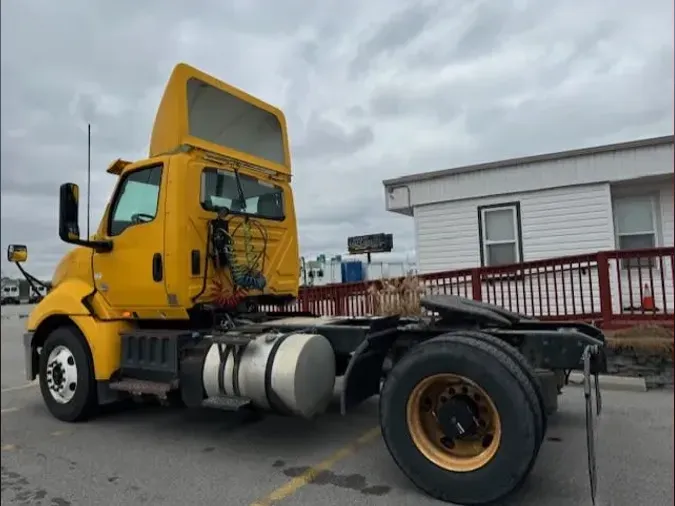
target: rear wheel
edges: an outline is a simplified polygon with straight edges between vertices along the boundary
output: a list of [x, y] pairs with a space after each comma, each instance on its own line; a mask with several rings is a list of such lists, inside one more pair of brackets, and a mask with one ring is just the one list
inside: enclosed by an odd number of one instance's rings
[[98, 405], [92, 360], [84, 339], [77, 328], [71, 327], [60, 327], [51, 332], [47, 338], [40, 354], [40, 388], [43, 399], [50, 413], [57, 419], [68, 422], [74, 422], [86, 419], [93, 414]]
[[[463, 376], [452, 374], [435, 374], [424, 379], [416, 385], [410, 395], [406, 408], [406, 420], [411, 437], [416, 447], [429, 460], [445, 470], [456, 472], [471, 472], [485, 466], [495, 455], [501, 441], [501, 420], [493, 401], [487, 393], [473, 381]], [[473, 437], [461, 437], [473, 431]]]
[[548, 417], [547, 419], [546, 405], [535, 370], [520, 351], [503, 340], [487, 333], [476, 331], [462, 331], [455, 333], [450, 333], [439, 336], [430, 342], [456, 336], [462, 338], [471, 338], [486, 342], [493, 346], [507, 355], [520, 369], [528, 381], [520, 381], [530, 401], [533, 410], [538, 416], [538, 422], [537, 427], [540, 443], [544, 439], [547, 429]]
[[415, 485], [436, 499], [462, 504], [486, 504], [503, 498], [518, 488], [528, 473], [540, 443], [537, 425], [539, 421], [523, 385], [528, 381], [516, 363], [507, 355], [489, 343], [461, 336], [444, 336], [413, 348], [393, 369], [386, 381], [380, 398], [380, 423], [385, 442], [396, 463]]

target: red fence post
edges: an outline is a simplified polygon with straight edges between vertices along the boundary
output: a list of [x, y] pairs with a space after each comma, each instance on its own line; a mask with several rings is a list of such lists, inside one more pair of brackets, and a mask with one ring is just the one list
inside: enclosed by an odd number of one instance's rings
[[336, 316], [344, 316], [346, 312], [345, 309], [345, 300], [346, 298], [344, 292], [336, 288], [334, 299], [335, 305]]
[[478, 267], [471, 270], [472, 297], [474, 301], [482, 301], [482, 292], [481, 271]]
[[299, 291], [300, 305], [301, 311], [305, 312], [309, 312], [308, 297], [308, 290], [306, 287], [302, 287]]
[[610, 282], [608, 257], [606, 252], [599, 252], [597, 255], [598, 279], [600, 302], [600, 309], [603, 327], [607, 328], [611, 323], [613, 315], [611, 289]]

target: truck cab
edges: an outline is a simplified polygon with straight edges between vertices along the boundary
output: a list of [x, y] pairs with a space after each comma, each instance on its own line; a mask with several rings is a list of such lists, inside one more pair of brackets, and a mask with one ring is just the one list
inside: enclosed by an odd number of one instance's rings
[[[82, 238], [78, 222], [80, 193], [76, 183], [61, 184], [59, 211], [59, 238], [75, 246], [59, 261], [52, 278], [51, 289], [29, 315], [25, 340], [27, 377], [33, 379], [39, 372], [39, 349], [50, 334], [63, 326], [73, 326], [86, 339], [96, 381], [109, 381], [120, 367], [121, 333], [137, 328], [205, 328], [238, 314], [256, 312], [261, 305], [282, 305], [298, 296], [300, 270], [296, 218], [291, 181], [291, 164], [286, 122], [282, 111], [187, 64], [177, 64], [169, 78], [156, 115], [147, 158], [135, 161], [113, 160], [106, 172], [118, 179], [95, 234]], [[27, 259], [26, 246], [12, 245], [7, 257], [18, 265]]]
[[[80, 247], [63, 258], [54, 275], [53, 286], [56, 293], [67, 290], [69, 279], [88, 284], [88, 299], [97, 316], [106, 319], [131, 319], [140, 320], [189, 319], [192, 309], [206, 305], [233, 306], [240, 304], [283, 303], [297, 296], [299, 274], [297, 229], [291, 184], [291, 167], [285, 118], [281, 111], [188, 65], [180, 64], [173, 71], [160, 104], [152, 133], [148, 159], [131, 162], [116, 159], [106, 171], [119, 179], [94, 237], [81, 240], [76, 220], [66, 220], [61, 238]], [[62, 217], [74, 218], [79, 192], [73, 184], [62, 187]], [[214, 240], [221, 240], [220, 252], [214, 244]]]

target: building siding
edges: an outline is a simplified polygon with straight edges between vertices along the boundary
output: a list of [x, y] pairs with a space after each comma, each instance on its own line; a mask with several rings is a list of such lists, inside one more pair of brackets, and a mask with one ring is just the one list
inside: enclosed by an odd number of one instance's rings
[[[612, 188], [607, 184], [589, 185], [433, 204], [416, 207], [414, 212], [419, 268], [420, 273], [450, 271], [480, 266], [477, 210], [479, 206], [519, 201], [521, 209], [521, 229], [524, 261], [530, 261], [616, 249], [611, 200], [614, 195], [643, 194], [647, 192], [658, 195], [659, 205], [658, 226], [659, 246], [673, 246], [674, 211], [672, 179], [648, 184], [625, 184]], [[589, 265], [571, 264], [557, 267], [555, 272], [525, 272], [519, 281], [490, 280], [481, 284], [483, 300], [536, 316], [574, 315], [600, 311], [597, 266], [593, 263]], [[675, 306], [671, 259], [663, 256], [653, 269], [622, 269], [615, 260], [610, 260], [610, 285], [615, 315], [632, 307], [637, 311], [646, 293], [645, 284], [649, 285], [658, 311], [672, 311]], [[439, 287], [428, 287], [432, 293], [450, 293], [471, 297], [471, 280], [449, 276]]]
[[[516, 201], [520, 203], [523, 261], [545, 260], [552, 257], [585, 254], [614, 248], [614, 238], [610, 186], [606, 183], [552, 189], [434, 204], [416, 207], [414, 213], [418, 235], [418, 263], [420, 272], [428, 273], [476, 267], [480, 265], [480, 246], [478, 228], [478, 207]], [[566, 265], [557, 268], [556, 272], [526, 272], [520, 281], [511, 281], [495, 279], [481, 283], [482, 300], [535, 316], [551, 316], [581, 314], [600, 311], [597, 269], [594, 264], [581, 269], [579, 265]], [[449, 293], [471, 297], [471, 280], [447, 279], [443, 287], [428, 289], [435, 293]]]
[[543, 190], [549, 188], [623, 181], [632, 179], [672, 174], [674, 150], [673, 144], [645, 147], [571, 158], [474, 171], [445, 176], [430, 180], [411, 182], [399, 187], [385, 188], [387, 211], [402, 211], [411, 207], [442, 201], [477, 198], [487, 194], [503, 194]]
[[671, 181], [670, 183], [662, 185], [660, 192], [660, 205], [662, 226], [663, 246], [674, 246], [675, 239], [674, 236], [675, 223], [674, 208], [674, 191], [673, 182]]
[[560, 256], [588, 253], [613, 248], [614, 243], [609, 184], [596, 184], [505, 195], [498, 197], [486, 197], [424, 205], [414, 209], [418, 264], [420, 273], [426, 273], [476, 267], [480, 265], [480, 251], [478, 215], [478, 206], [520, 201], [523, 260], [528, 261]]

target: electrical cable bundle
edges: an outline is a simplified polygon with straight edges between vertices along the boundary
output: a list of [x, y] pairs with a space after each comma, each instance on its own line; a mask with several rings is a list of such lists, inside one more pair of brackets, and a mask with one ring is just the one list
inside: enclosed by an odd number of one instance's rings
[[[225, 251], [232, 276], [235, 285], [246, 290], [263, 290], [268, 282], [263, 273], [268, 239], [266, 230], [256, 221], [245, 218], [232, 232]], [[243, 227], [243, 235], [245, 263], [244, 265], [238, 263], [234, 250], [234, 238], [240, 227]], [[251, 223], [260, 231], [263, 242], [263, 247], [257, 254], [254, 250], [251, 229]], [[262, 264], [259, 271], [258, 268], [260, 262]]]
[[[207, 251], [202, 288], [199, 293], [192, 297], [193, 302], [199, 299], [207, 289], [208, 271], [209, 263], [213, 263], [215, 271], [210, 297], [213, 302], [222, 307], [234, 308], [247, 298], [249, 290], [262, 290], [267, 286], [267, 281], [263, 273], [264, 269], [268, 242], [268, 235], [266, 229], [258, 222], [246, 216], [230, 233], [229, 228], [230, 221], [225, 219], [228, 213], [224, 212], [216, 219], [211, 221], [207, 231], [206, 247]], [[243, 227], [244, 262], [240, 263], [237, 257], [235, 249], [235, 238], [238, 231]], [[252, 226], [258, 229], [263, 242], [262, 249], [256, 253], [253, 243]], [[231, 283], [227, 283], [222, 277], [226, 270], [230, 271]]]
[[237, 288], [233, 291], [224, 283], [222, 279], [216, 278], [213, 282], [213, 286], [211, 293], [213, 301], [219, 306], [229, 309], [233, 309], [246, 299], [247, 293], [243, 288]]
[[[220, 268], [228, 267], [232, 277], [232, 281], [235, 286], [235, 293], [237, 289], [248, 290], [263, 290], [268, 282], [263, 273], [268, 240], [266, 230], [256, 221], [246, 218], [230, 232], [226, 231], [226, 226], [214, 224], [213, 237], [215, 258], [219, 260], [218, 264]], [[244, 262], [240, 264], [235, 251], [235, 238], [240, 228], [243, 230]], [[263, 242], [263, 248], [256, 253], [253, 246], [252, 225], [257, 228], [261, 235]], [[262, 264], [259, 269], [258, 264]]]

